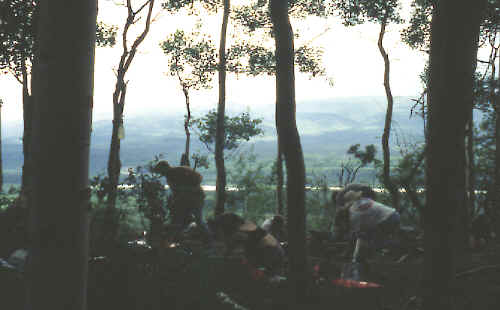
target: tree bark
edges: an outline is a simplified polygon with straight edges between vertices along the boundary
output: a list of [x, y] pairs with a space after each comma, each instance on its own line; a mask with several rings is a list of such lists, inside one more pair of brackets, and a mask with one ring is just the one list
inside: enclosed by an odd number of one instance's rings
[[[28, 81], [28, 75], [25, 60], [23, 60], [21, 65], [22, 79], [22, 90], [23, 112], [23, 122], [24, 126], [23, 133], [23, 149], [24, 161], [22, 169], [21, 186], [21, 195], [25, 196], [29, 195], [30, 191], [30, 186], [29, 184], [31, 168], [30, 159], [30, 149], [32, 132], [33, 112], [33, 99], [29, 92]], [[33, 71], [31, 76], [33, 79]]]
[[223, 5], [224, 3], [223, 19], [221, 29], [221, 34], [219, 50], [219, 97], [217, 113], [216, 139], [215, 142], [215, 160], [217, 173], [216, 180], [216, 198], [215, 215], [219, 215], [223, 213], [226, 199], [226, 175], [224, 159], [225, 130], [224, 125], [225, 116], [226, 68], [226, 38], [230, 9], [230, 0], [224, 0]]
[[39, 3], [40, 14], [38, 35], [39, 45], [37, 52], [38, 59], [35, 97], [34, 130], [36, 137], [32, 139], [34, 163], [33, 176], [33, 203], [30, 251], [26, 273], [26, 309], [57, 309], [82, 310], [86, 309], [88, 250], [88, 218], [90, 191], [88, 180], [91, 117], [93, 94], [93, 77], [97, 7], [97, 1], [54, 0]]
[[289, 236], [289, 263], [290, 297], [291, 309], [300, 308], [306, 297], [308, 284], [306, 237], [305, 228], [305, 170], [304, 161], [300, 139], [296, 124], [295, 84], [294, 75], [294, 51], [293, 32], [288, 15], [288, 1], [276, 0], [269, 1], [276, 51], [276, 122], [280, 146], [284, 155], [287, 174], [287, 221]]
[[[184, 127], [186, 136], [185, 150], [183, 156], [182, 154], [180, 165], [183, 166], [190, 166], [190, 161], [189, 157], [190, 151], [190, 136], [189, 125], [191, 118], [190, 101], [188, 89], [184, 86], [183, 87], [183, 93], [184, 93], [187, 112], [187, 115], [184, 123]], [[180, 81], [180, 76], [179, 79]]]
[[3, 173], [2, 156], [2, 147], [1, 124], [1, 114], [2, 102], [0, 99], [0, 193], [4, 192], [3, 191]]
[[[494, 88], [495, 80], [495, 58], [493, 58], [492, 66], [491, 83], [491, 100], [495, 113], [495, 158], [494, 188], [493, 201], [491, 213], [497, 221], [500, 216], [500, 162], [500, 100], [499, 95], [495, 96]], [[500, 71], [500, 47], [494, 55], [498, 54], [498, 66]], [[497, 82], [500, 83], [500, 73], [499, 71]]]
[[[463, 244], [468, 244], [472, 217], [474, 213], [475, 205], [475, 181], [474, 148], [473, 139], [474, 141], [474, 130], [473, 107], [474, 103], [472, 100], [470, 112], [468, 110], [468, 117], [465, 130], [466, 134], [465, 143], [466, 147], [465, 154], [465, 160], [466, 164], [465, 169], [465, 189], [464, 194], [465, 204], [463, 212], [461, 212], [461, 223], [463, 227], [461, 237]], [[474, 67], [474, 73], [476, 70], [474, 65]]]
[[384, 185], [388, 190], [391, 196], [393, 206], [396, 210], [400, 211], [400, 195], [398, 187], [392, 182], [390, 174], [390, 154], [389, 141], [392, 121], [393, 107], [394, 102], [390, 86], [390, 63], [388, 55], [383, 46], [383, 40], [387, 22], [385, 17], [381, 25], [378, 41], [378, 47], [384, 61], [384, 85], [387, 101], [387, 107], [383, 134], [381, 139], [383, 154], [383, 179]]
[[283, 156], [279, 141], [279, 137], [278, 140], [277, 164], [277, 185], [276, 189], [277, 199], [277, 214], [284, 215], [285, 209], [284, 210], [283, 191], [284, 180], [283, 165]]
[[465, 174], [465, 127], [469, 112], [472, 107], [473, 67], [479, 30], [481, 7], [486, 1], [460, 1], [442, 0], [437, 3], [433, 16], [431, 31], [430, 78], [430, 97], [428, 131], [427, 185], [424, 227], [424, 244], [425, 248], [422, 292], [423, 296], [423, 309], [440, 309], [445, 310], [453, 308], [451, 289], [454, 276], [458, 217], [460, 210], [464, 208]]

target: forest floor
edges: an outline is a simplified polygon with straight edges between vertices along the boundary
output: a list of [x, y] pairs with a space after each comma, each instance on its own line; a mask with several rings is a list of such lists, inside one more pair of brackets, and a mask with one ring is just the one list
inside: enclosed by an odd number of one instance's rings
[[[370, 272], [365, 273], [365, 281], [381, 284], [382, 288], [376, 288], [373, 293], [360, 292], [366, 288], [351, 289], [350, 296], [342, 299], [343, 309], [375, 309], [414, 310], [421, 309], [421, 301], [420, 284], [423, 271], [424, 250], [420, 248], [408, 255], [395, 254], [379, 252], [369, 260]], [[492, 242], [480, 249], [469, 250], [460, 257], [456, 258], [456, 274], [452, 289], [452, 294], [455, 310], [473, 309], [477, 310], [500, 309], [500, 243]], [[347, 257], [337, 255], [329, 258], [333, 273], [349, 261]]]
[[[422, 309], [420, 286], [423, 269], [423, 250], [419, 248], [407, 255], [381, 251], [376, 254], [368, 261], [370, 270], [362, 273], [362, 280], [367, 282], [381, 284], [379, 288], [365, 288], [345, 287], [332, 284], [332, 280], [340, 278], [341, 270], [349, 261], [348, 255], [343, 255], [338, 252], [326, 256], [322, 255], [309, 256], [312, 271], [315, 266], [319, 266], [319, 276], [312, 282], [312, 292], [303, 308], [309, 310], [325, 309], [360, 310], [374, 309], [387, 310], [415, 310]], [[451, 293], [455, 310], [479, 310], [500, 309], [500, 243], [493, 242], [480, 249], [469, 250], [456, 260], [456, 274]], [[251, 290], [249, 286], [235, 285], [226, 291], [237, 302], [249, 309], [289, 309], [285, 300], [291, 296], [278, 296], [288, 292], [285, 288], [281, 293], [278, 287], [267, 285], [262, 281], [256, 281], [256, 285]], [[269, 301], [263, 303], [264, 298]]]
[[[456, 259], [456, 273], [452, 291], [454, 303], [454, 309], [458, 310], [473, 309], [477, 310], [500, 309], [500, 243], [491, 243], [482, 249], [476, 250], [470, 250]], [[380, 256], [373, 261], [372, 266], [382, 277], [379, 281], [384, 284], [383, 295], [384, 304], [390, 309], [420, 309], [419, 286], [421, 276], [423, 272], [423, 254], [415, 257], [411, 257], [401, 263], [394, 262], [393, 258]]]
[[[125, 263], [111, 260], [94, 263], [89, 270], [89, 310], [112, 309], [128, 310], [165, 309], [246, 309], [250, 310], [289, 309], [291, 297], [284, 281], [272, 282], [241, 263], [239, 256], [229, 261], [219, 256], [202, 259], [177, 256], [176, 261], [172, 261], [172, 268], [163, 276], [158, 276], [158, 271], [141, 269], [134, 271], [130, 269], [130, 261]], [[346, 251], [325, 251], [326, 247], [322, 247], [319, 252], [312, 251], [309, 260], [311, 270], [318, 270], [311, 283], [311, 293], [303, 308], [309, 310], [329, 309], [356, 310], [360, 309], [367, 310], [421, 310], [420, 283], [423, 267], [423, 250], [416, 248], [408, 254], [395, 253], [380, 251], [369, 260], [370, 271], [363, 274], [362, 280], [380, 284], [380, 288], [363, 288], [341, 287], [332, 284], [332, 280], [339, 279], [342, 268], [349, 260]], [[457, 259], [456, 275], [452, 292], [455, 310], [479, 310], [500, 309], [500, 242], [487, 244], [483, 249], [469, 251]], [[0, 273], [0, 309], [22, 309], [23, 291], [24, 281], [17, 275], [10, 273]]]

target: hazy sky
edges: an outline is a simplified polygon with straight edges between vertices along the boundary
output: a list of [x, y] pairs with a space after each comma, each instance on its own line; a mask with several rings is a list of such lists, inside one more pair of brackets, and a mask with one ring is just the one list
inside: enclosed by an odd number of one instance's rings
[[[310, 79], [303, 74], [296, 73], [296, 85], [297, 105], [306, 100], [350, 96], [385, 96], [383, 85], [383, 60], [377, 48], [379, 25], [371, 24], [348, 28], [345, 27], [334, 17], [327, 19], [311, 18], [302, 22], [292, 21], [293, 30], [302, 34], [295, 42], [296, 47], [312, 39], [314, 45], [324, 48], [323, 60], [328, 77], [333, 79], [334, 85], [330, 86], [324, 77]], [[125, 118], [139, 116], [143, 113], [183, 113], [185, 109], [183, 94], [175, 79], [165, 74], [168, 68], [167, 58], [159, 47], [159, 43], [181, 26], [189, 31], [194, 19], [184, 16], [171, 16], [159, 9], [161, 1], [157, 1], [155, 12], [160, 13], [151, 27], [149, 35], [140, 47], [127, 75], [128, 85], [125, 110]], [[100, 0], [98, 20], [119, 26], [117, 45], [113, 48], [97, 48], [95, 67], [94, 120], [112, 120], [112, 95], [116, 80], [113, 70], [117, 65], [122, 51], [120, 34], [126, 15], [126, 8], [118, 6], [112, 1]], [[415, 96], [421, 88], [418, 76], [422, 69], [426, 58], [424, 54], [410, 49], [400, 41], [400, 31], [404, 25], [388, 25], [384, 44], [391, 60], [391, 88], [395, 96]], [[239, 77], [229, 74], [227, 78], [227, 100], [229, 104], [243, 108], [258, 105], [273, 105], [275, 98], [275, 80], [271, 77], [249, 78]], [[1, 75], [0, 80], [0, 96], [5, 102], [2, 112], [2, 122], [21, 121], [21, 85], [9, 75]], [[218, 76], [214, 76], [214, 88], [208, 91], [192, 92], [192, 109], [194, 114], [201, 109], [215, 108], [218, 97], [216, 84]], [[211, 33], [213, 42], [218, 44], [221, 16], [219, 15], [204, 19], [203, 29]], [[408, 1], [402, 1], [406, 4], [403, 17], [408, 17]], [[229, 45], [236, 40], [230, 33], [228, 40]], [[140, 21], [135, 28], [142, 30], [142, 25]], [[135, 36], [130, 36], [131, 43]]]

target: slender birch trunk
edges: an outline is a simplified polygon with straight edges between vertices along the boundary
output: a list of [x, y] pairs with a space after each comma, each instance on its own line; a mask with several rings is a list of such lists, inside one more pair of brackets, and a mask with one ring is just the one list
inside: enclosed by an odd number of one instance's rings
[[224, 159], [225, 129], [224, 126], [225, 115], [226, 69], [226, 42], [227, 28], [229, 19], [230, 7], [230, 0], [224, 0], [224, 4], [223, 19], [221, 29], [221, 34], [219, 50], [219, 97], [217, 113], [216, 141], [215, 142], [215, 160], [217, 173], [216, 180], [216, 199], [215, 214], [218, 215], [223, 213], [226, 199], [226, 173]]

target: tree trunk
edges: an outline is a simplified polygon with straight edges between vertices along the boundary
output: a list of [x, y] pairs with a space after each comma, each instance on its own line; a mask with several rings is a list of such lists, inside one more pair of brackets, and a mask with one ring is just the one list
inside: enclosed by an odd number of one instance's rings
[[183, 92], [185, 96], [185, 100], [187, 112], [187, 115], [184, 123], [184, 127], [186, 136], [185, 150], [183, 154], [182, 155], [180, 165], [183, 166], [190, 166], [190, 161], [189, 157], [190, 151], [190, 136], [189, 125], [191, 118], [190, 103], [188, 90], [187, 88], [183, 86]]
[[224, 159], [225, 130], [224, 125], [225, 116], [226, 68], [226, 38], [230, 9], [230, 0], [224, 0], [224, 6], [223, 19], [221, 29], [221, 36], [219, 50], [219, 97], [217, 113], [216, 139], [215, 144], [215, 160], [217, 173], [216, 180], [216, 198], [215, 215], [223, 214], [226, 198], [226, 194], [225, 190], [226, 186], [226, 175]]
[[[147, 0], [138, 10], [134, 11], [130, 0], [126, 1], [128, 13], [122, 36], [122, 46], [123, 50], [117, 70], [117, 80], [113, 96], [113, 124], [110, 149], [108, 161], [108, 180], [109, 184], [107, 195], [107, 220], [109, 223], [109, 234], [112, 239], [116, 231], [117, 224], [113, 218], [116, 214], [116, 205], [117, 193], [121, 167], [120, 154], [120, 147], [121, 141], [120, 131], [124, 130], [123, 125], [123, 115], [127, 85], [125, 79], [125, 75], [128, 70], [140, 44], [142, 43], [149, 31], [151, 21], [152, 11], [154, 4], [154, 0]], [[128, 31], [131, 25], [138, 21], [137, 14], [147, 6], [148, 11], [143, 31], [135, 40], [130, 48], [127, 45], [127, 39]]]
[[285, 160], [287, 175], [287, 221], [289, 236], [289, 259], [290, 298], [291, 308], [300, 308], [306, 297], [308, 283], [306, 237], [305, 228], [305, 170], [304, 161], [300, 139], [296, 124], [295, 84], [294, 75], [294, 51], [293, 34], [288, 15], [288, 1], [275, 0], [269, 2], [275, 40], [276, 54], [276, 121], [279, 141]]
[[1, 129], [1, 114], [2, 102], [0, 99], [0, 193], [4, 192], [3, 191], [3, 173], [2, 156], [2, 142]]
[[276, 190], [277, 198], [277, 214], [284, 215], [285, 209], [284, 211], [283, 190], [284, 181], [283, 166], [283, 158], [282, 151], [280, 146], [279, 139], [278, 140], [278, 146], [277, 163], [276, 161], [277, 167], [277, 186]]
[[383, 153], [383, 179], [384, 185], [388, 190], [391, 196], [393, 207], [399, 211], [400, 195], [398, 187], [392, 182], [390, 174], [390, 154], [389, 141], [392, 121], [393, 107], [393, 98], [390, 86], [390, 63], [389, 58], [383, 46], [383, 40], [387, 23], [385, 18], [381, 25], [378, 41], [378, 47], [384, 61], [384, 85], [387, 101], [387, 109], [385, 119], [384, 129], [381, 141]]
[[[110, 149], [109, 154], [107, 171], [108, 169], [107, 199], [106, 204], [107, 202], [106, 218], [106, 241], [114, 240], [118, 227], [116, 209], [116, 203], [119, 179], [121, 168], [120, 151], [121, 141], [119, 138], [118, 133], [120, 126], [123, 126], [123, 120], [121, 114], [118, 116], [115, 111], [114, 115]], [[115, 105], [114, 108], [118, 106]]]
[[[22, 74], [22, 90], [23, 112], [23, 122], [24, 126], [23, 133], [23, 149], [24, 161], [22, 169], [21, 188], [21, 195], [27, 196], [30, 192], [30, 188], [29, 181], [31, 178], [30, 174], [31, 172], [30, 156], [31, 154], [30, 150], [31, 146], [32, 126], [33, 118], [33, 99], [29, 92], [28, 83], [28, 75], [25, 60], [22, 60], [21, 70]], [[31, 76], [33, 79], [33, 71]], [[36, 69], [33, 68], [32, 71]]]
[[93, 77], [95, 42], [96, 12], [97, 1], [84, 1], [54, 0], [50, 2], [46, 1], [39, 3], [40, 15], [38, 35], [39, 43], [37, 54], [39, 58], [38, 71], [39, 77], [34, 80], [36, 84], [34, 123], [33, 154], [35, 163], [33, 171], [33, 207], [31, 211], [34, 219], [32, 230], [29, 257], [26, 274], [26, 309], [57, 309], [82, 310], [86, 309], [88, 254], [88, 217], [90, 193], [88, 178], [91, 117], [93, 94]]
[[[494, 88], [495, 74], [495, 58], [493, 58], [492, 68], [491, 83], [491, 96], [492, 106], [494, 107], [495, 115], [495, 157], [494, 190], [492, 208], [491, 213], [497, 221], [500, 216], [500, 163], [500, 100], [499, 96], [495, 96]], [[499, 49], [498, 62], [499, 60], [498, 66], [500, 71], [500, 50]], [[498, 83], [500, 83], [500, 73], [499, 71], [498, 79]]]
[[430, 76], [430, 97], [428, 131], [427, 184], [424, 229], [424, 244], [425, 248], [422, 292], [423, 296], [423, 309], [440, 309], [445, 310], [453, 308], [451, 290], [455, 266], [454, 258], [457, 248], [458, 213], [465, 207], [463, 194], [465, 190], [465, 147], [464, 143], [466, 122], [472, 105], [473, 71], [477, 38], [479, 34], [480, 10], [478, 2], [484, 5], [484, 1], [460, 1], [440, 0], [437, 5], [433, 15], [431, 31]]
[[472, 216], [474, 214], [475, 204], [475, 181], [474, 183], [475, 176], [474, 169], [475, 171], [474, 162], [474, 147], [473, 143], [474, 135], [473, 107], [474, 103], [473, 101], [469, 112], [465, 130], [466, 134], [465, 143], [466, 148], [465, 153], [465, 160], [466, 164], [465, 169], [465, 187], [464, 196], [466, 204], [464, 209], [461, 213], [462, 217], [461, 222], [463, 229], [461, 239], [464, 244], [468, 243], [471, 224]]

